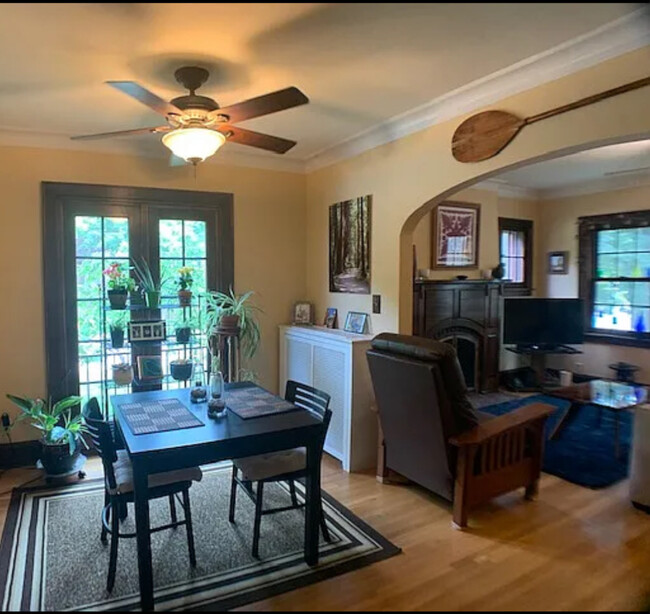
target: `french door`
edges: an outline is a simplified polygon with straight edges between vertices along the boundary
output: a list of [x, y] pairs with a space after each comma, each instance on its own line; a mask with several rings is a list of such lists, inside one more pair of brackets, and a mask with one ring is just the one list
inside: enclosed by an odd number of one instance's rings
[[[44, 253], [48, 392], [56, 397], [71, 394], [97, 398], [109, 410], [109, 396], [132, 391], [188, 386], [188, 380], [178, 381], [171, 377], [170, 362], [181, 358], [193, 361], [196, 369], [207, 368], [207, 345], [204, 328], [205, 293], [209, 290], [226, 290], [232, 283], [232, 196], [227, 194], [60, 184], [44, 184]], [[115, 261], [128, 269], [133, 261], [140, 262], [145, 258], [154, 274], [164, 279], [160, 308], [150, 309], [140, 305], [131, 305], [125, 310], [112, 310], [109, 305], [104, 270]], [[152, 323], [165, 322], [166, 338], [151, 340], [128, 340], [129, 322]], [[175, 283], [180, 266], [193, 268], [193, 297], [189, 306], [181, 306], [178, 301]], [[117, 385], [113, 378], [113, 367], [120, 364], [132, 365], [135, 376], [131, 385]], [[192, 332], [190, 339], [176, 340], [175, 329], [189, 326]], [[125, 342], [111, 336], [111, 330], [121, 327], [124, 331]], [[153, 363], [159, 371], [147, 371]]]

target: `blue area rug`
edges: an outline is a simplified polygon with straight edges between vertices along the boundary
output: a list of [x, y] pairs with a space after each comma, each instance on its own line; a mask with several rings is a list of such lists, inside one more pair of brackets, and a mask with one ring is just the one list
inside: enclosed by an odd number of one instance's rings
[[502, 415], [520, 407], [539, 402], [558, 408], [547, 420], [543, 471], [560, 477], [571, 482], [594, 489], [606, 487], [626, 478], [628, 474], [628, 459], [633, 417], [632, 412], [624, 411], [619, 414], [620, 426], [619, 436], [620, 448], [620, 459], [616, 458], [614, 449], [615, 413], [603, 408], [600, 426], [598, 422], [599, 409], [591, 405], [583, 406], [576, 411], [574, 418], [567, 421], [564, 427], [552, 441], [548, 438], [569, 402], [544, 395], [537, 395], [530, 397], [511, 401], [481, 408], [480, 411], [496, 415]]

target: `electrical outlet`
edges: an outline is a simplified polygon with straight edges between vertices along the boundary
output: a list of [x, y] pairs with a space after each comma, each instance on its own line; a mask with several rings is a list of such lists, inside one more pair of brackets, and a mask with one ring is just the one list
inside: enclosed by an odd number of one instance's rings
[[381, 312], [381, 296], [379, 295], [373, 295], [372, 298], [372, 312], [376, 314], [382, 313]]

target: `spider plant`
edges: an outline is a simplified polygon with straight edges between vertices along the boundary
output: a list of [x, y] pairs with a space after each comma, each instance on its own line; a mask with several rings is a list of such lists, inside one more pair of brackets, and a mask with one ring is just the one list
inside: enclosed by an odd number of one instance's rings
[[237, 296], [231, 288], [228, 293], [218, 292], [209, 292], [206, 296], [206, 334], [210, 337], [214, 335], [221, 322], [222, 316], [238, 316], [239, 320], [240, 336], [242, 355], [246, 360], [252, 359], [259, 349], [260, 341], [260, 330], [257, 317], [261, 310], [250, 301], [253, 290]]
[[160, 293], [163, 285], [168, 281], [168, 277], [164, 275], [159, 275], [158, 278], [154, 275], [148, 262], [145, 258], [141, 258], [140, 261], [133, 260], [133, 266], [140, 285], [144, 292], [156, 292]]

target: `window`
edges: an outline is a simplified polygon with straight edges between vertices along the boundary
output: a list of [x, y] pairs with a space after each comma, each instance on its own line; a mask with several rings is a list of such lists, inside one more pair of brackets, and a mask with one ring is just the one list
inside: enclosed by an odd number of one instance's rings
[[580, 218], [580, 295], [586, 302], [585, 325], [588, 337], [594, 340], [645, 346], [650, 344], [650, 211], [633, 213]]
[[518, 293], [529, 294], [532, 289], [532, 244], [533, 222], [528, 220], [505, 218], [499, 218], [499, 234], [500, 260], [504, 269], [504, 280], [510, 283], [508, 285], [511, 290], [519, 290]]
[[[208, 365], [207, 341], [201, 329], [201, 315], [207, 290], [228, 290], [233, 280], [232, 195], [228, 194], [139, 188], [43, 183], [44, 225], [44, 285], [48, 392], [57, 398], [71, 394], [96, 397], [110, 411], [109, 396], [126, 392], [185, 386], [190, 383], [175, 381], [170, 374], [170, 360], [184, 358]], [[155, 310], [132, 304], [125, 310], [110, 309], [105, 277], [102, 273], [111, 263], [118, 262], [128, 269], [132, 259], [138, 262], [142, 257], [148, 261], [155, 276], [160, 272], [170, 280], [163, 286], [160, 308]], [[127, 325], [129, 321], [144, 323], [161, 319], [167, 323], [167, 339], [128, 342]], [[182, 266], [193, 267], [193, 294], [190, 306], [180, 306], [177, 295], [177, 270]], [[164, 376], [155, 380], [138, 376], [139, 357], [160, 357]], [[120, 387], [113, 380], [113, 365], [126, 362], [134, 366], [135, 378], [130, 386]], [[181, 322], [190, 324], [193, 333], [188, 343], [177, 343], [175, 329]], [[110, 334], [119, 322], [124, 330], [123, 336]]]

